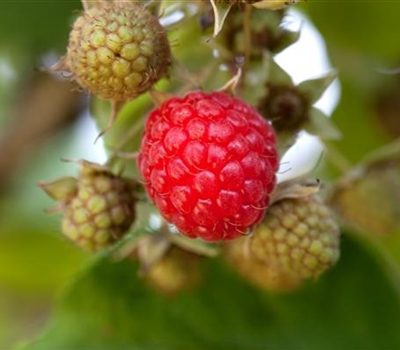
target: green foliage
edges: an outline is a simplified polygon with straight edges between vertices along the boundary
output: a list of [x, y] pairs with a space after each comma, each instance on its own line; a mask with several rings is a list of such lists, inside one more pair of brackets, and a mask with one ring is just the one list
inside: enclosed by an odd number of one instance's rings
[[23, 5], [17, 1], [0, 1], [0, 47], [25, 47], [26, 53], [35, 54], [40, 54], [44, 51], [56, 49], [60, 52], [63, 51], [67, 43], [70, 24], [69, 18], [73, 12], [80, 8], [80, 4], [78, 0], [68, 1], [61, 1], [51, 0], [46, 2], [28, 1], [24, 1]]
[[[347, 237], [342, 243], [343, 256], [339, 264], [318, 283], [312, 283], [297, 293], [290, 295], [271, 295], [250, 286], [218, 260], [207, 261], [203, 267], [205, 277], [201, 286], [193, 292], [181, 294], [173, 299], [168, 299], [151, 289], [137, 275], [137, 265], [129, 261], [116, 263], [106, 259], [99, 259], [88, 269], [64, 295], [57, 308], [54, 319], [42, 337], [34, 343], [21, 348], [27, 350], [60, 349], [180, 349], [260, 349], [273, 348], [296, 349], [352, 349], [356, 348], [371, 349], [396, 348], [400, 346], [400, 338], [397, 327], [400, 321], [398, 296], [370, 254]], [[370, 293], [371, 286], [375, 286], [374, 293]]]
[[[400, 3], [391, 1], [367, 2], [361, 4], [355, 1], [343, 0], [327, 3], [323, 0], [315, 0], [310, 2], [307, 6], [303, 6], [304, 10], [309, 13], [318, 29], [320, 30], [325, 39], [332, 54], [332, 58], [340, 60], [339, 55], [342, 54], [342, 59], [349, 61], [349, 55], [355, 54], [362, 60], [371, 58], [379, 60], [382, 62], [390, 62], [398, 59], [399, 52], [396, 38], [394, 34], [400, 29], [400, 25], [398, 21], [398, 14], [400, 10]], [[353, 64], [359, 65], [358, 60], [354, 60], [354, 55], [352, 60]], [[339, 70], [343, 67], [338, 66]]]

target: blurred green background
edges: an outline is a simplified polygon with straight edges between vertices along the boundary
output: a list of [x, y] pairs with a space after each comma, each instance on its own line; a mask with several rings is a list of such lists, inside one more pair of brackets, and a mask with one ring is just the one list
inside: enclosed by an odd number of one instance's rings
[[[88, 153], [81, 140], [77, 142], [76, 131], [92, 145], [93, 135], [88, 124], [79, 120], [87, 104], [87, 98], [71, 90], [71, 85], [63, 79], [54, 79], [41, 71], [46, 63], [64, 53], [71, 23], [81, 8], [80, 1], [0, 1], [0, 339], [0, 349], [11, 349], [21, 346], [30, 349], [251, 349], [396, 349], [400, 348], [400, 269], [400, 231], [381, 237], [363, 235], [349, 229], [343, 233], [341, 262], [318, 283], [314, 283], [291, 295], [271, 295], [250, 286], [217, 260], [208, 261], [204, 267], [206, 278], [200, 289], [171, 301], [148, 289], [136, 276], [136, 265], [130, 262], [115, 263], [102, 256], [93, 258], [75, 248], [59, 235], [59, 215], [46, 215], [42, 210], [55, 204], [35, 185], [38, 180], [50, 180], [66, 174], [75, 174], [76, 166], [59, 159], [85, 157]], [[370, 152], [397, 139], [400, 134], [400, 46], [397, 34], [400, 30], [400, 1], [330, 1], [309, 0], [294, 7], [308, 16], [323, 36], [332, 65], [338, 69], [342, 96], [332, 118], [344, 136], [334, 144], [336, 150], [345, 156], [350, 165], [356, 165]], [[176, 54], [194, 70], [207, 53], [195, 59], [190, 43], [191, 35], [198, 35], [197, 24], [172, 32], [171, 37], [187, 31], [185, 38], [175, 48]], [[335, 180], [340, 173], [327, 161], [319, 170], [324, 179]], [[34, 339], [40, 340], [30, 345], [21, 345]]]

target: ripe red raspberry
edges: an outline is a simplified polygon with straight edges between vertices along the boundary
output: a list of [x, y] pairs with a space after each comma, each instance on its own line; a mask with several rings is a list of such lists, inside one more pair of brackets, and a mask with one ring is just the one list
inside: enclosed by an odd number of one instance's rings
[[275, 174], [278, 164], [278, 158], [275, 143], [275, 134], [271, 126], [248, 104], [223, 92], [191, 92], [183, 98], [172, 98], [166, 101], [158, 108], [152, 111], [147, 120], [138, 161], [140, 171], [144, 179], [147, 192], [166, 219], [174, 224], [183, 233], [191, 238], [199, 237], [209, 241], [232, 239], [242, 234], [261, 220], [269, 203], [269, 196], [275, 186], [276, 180]]

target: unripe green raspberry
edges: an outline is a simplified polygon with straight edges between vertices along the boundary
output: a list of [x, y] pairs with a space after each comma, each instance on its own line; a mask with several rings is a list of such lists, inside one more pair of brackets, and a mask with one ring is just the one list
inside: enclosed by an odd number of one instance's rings
[[200, 256], [188, 251], [182, 249], [176, 246], [172, 246], [161, 259], [154, 264], [144, 276], [146, 280], [152, 287], [162, 294], [172, 297], [183, 291], [191, 290], [198, 285], [201, 279], [201, 275], [199, 270]]
[[171, 58], [170, 47], [165, 30], [156, 17], [150, 13], [148, 9], [143, 6], [133, 2], [102, 2], [84, 12], [75, 22], [71, 32], [66, 56], [60, 66], [69, 70], [80, 85], [90, 92], [102, 98], [117, 101], [123, 101], [131, 99], [146, 91], [165, 75], [170, 64]]
[[339, 255], [339, 227], [329, 209], [317, 195], [295, 199], [285, 199], [275, 204], [269, 209], [263, 222], [257, 229], [250, 242], [250, 252], [256, 259], [274, 265], [278, 268], [298, 276], [302, 279], [316, 278], [337, 262]]
[[339, 228], [327, 206], [315, 195], [295, 199], [283, 199], [269, 208], [262, 224], [257, 227], [253, 236], [242, 238], [226, 245], [225, 250], [227, 260], [240, 274], [250, 282], [268, 291], [281, 292], [289, 292], [301, 287], [308, 278], [316, 278], [337, 262], [339, 255]]
[[132, 182], [114, 175], [106, 171], [98, 171], [87, 167], [83, 167], [77, 185], [77, 191], [74, 197], [66, 204], [62, 227], [63, 234], [82, 248], [89, 251], [97, 251], [111, 244], [121, 238], [129, 229], [135, 217], [135, 198], [133, 192], [134, 188]]
[[177, 236], [170, 236], [165, 230], [164, 233], [140, 236], [121, 250], [125, 256], [129, 256], [131, 259], [140, 263], [139, 275], [144, 278], [145, 282], [153, 289], [167, 297], [174, 297], [180, 292], [190, 290], [198, 286], [202, 279], [202, 275], [199, 266], [203, 255], [207, 253], [211, 254], [209, 250], [205, 250], [200, 246], [190, 244]]
[[86, 251], [95, 252], [114, 243], [127, 233], [135, 218], [135, 205], [136, 201], [134, 193], [136, 182], [112, 174], [107, 168], [88, 162], [81, 162], [82, 167], [78, 178], [63, 178], [50, 183], [43, 183], [39, 185], [53, 198], [60, 200], [60, 206], [56, 209], [61, 209], [64, 213], [62, 221], [62, 233], [73, 242]]
[[237, 271], [245, 280], [254, 285], [269, 292], [291, 292], [302, 286], [303, 280], [293, 273], [281, 269], [281, 267], [267, 261], [262, 261], [256, 258], [249, 250], [249, 243], [250, 237], [242, 237], [233, 241], [226, 243], [224, 247], [224, 256], [229, 265]]

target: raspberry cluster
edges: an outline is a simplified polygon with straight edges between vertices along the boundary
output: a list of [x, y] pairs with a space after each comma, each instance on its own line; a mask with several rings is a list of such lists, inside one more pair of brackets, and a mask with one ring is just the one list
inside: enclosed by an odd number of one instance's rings
[[138, 161], [140, 171], [144, 179], [147, 192], [167, 220], [175, 224], [180, 231], [190, 237], [200, 237], [208, 241], [231, 239], [243, 234], [261, 220], [269, 203], [269, 197], [275, 186], [278, 163], [274, 132], [270, 125], [248, 104], [223, 92], [204, 93], [199, 91], [190, 93], [182, 98], [172, 98], [150, 113], [146, 123]]

